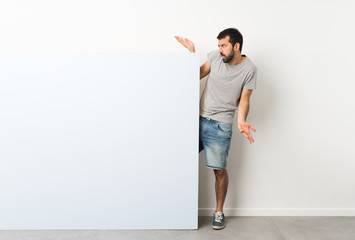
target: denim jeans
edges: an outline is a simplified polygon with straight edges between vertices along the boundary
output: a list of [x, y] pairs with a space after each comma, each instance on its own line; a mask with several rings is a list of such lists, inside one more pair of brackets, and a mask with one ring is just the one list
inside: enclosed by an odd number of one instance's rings
[[205, 118], [200, 116], [199, 133], [199, 152], [205, 149], [206, 161], [206, 167], [214, 169], [222, 170], [226, 168], [227, 164], [227, 158], [229, 151], [232, 134], [233, 129], [231, 124], [220, 122], [209, 118]]

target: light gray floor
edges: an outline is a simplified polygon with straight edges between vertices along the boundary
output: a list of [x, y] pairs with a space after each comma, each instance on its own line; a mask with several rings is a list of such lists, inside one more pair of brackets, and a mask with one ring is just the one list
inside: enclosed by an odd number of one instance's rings
[[[63, 240], [161, 240], [216, 240], [220, 239], [247, 240], [279, 240], [283, 239], [290, 240], [355, 240], [355, 217], [226, 217], [227, 227], [222, 230], [213, 230], [210, 225], [212, 217], [199, 217], [199, 230], [105, 230], [79, 230], [75, 231], [71, 230], [43, 230], [39, 231], [35, 230], [30, 231], [26, 230], [18, 231], [0, 231], [0, 240], [50, 240], [48, 239]], [[159, 215], [152, 217], [152, 221], [164, 221], [164, 219], [159, 219]]]

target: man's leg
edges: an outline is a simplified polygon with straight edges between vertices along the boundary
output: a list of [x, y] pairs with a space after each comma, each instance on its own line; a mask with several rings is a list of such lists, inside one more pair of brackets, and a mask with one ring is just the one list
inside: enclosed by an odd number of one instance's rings
[[226, 168], [227, 164], [227, 158], [230, 146], [230, 143], [232, 135], [232, 124], [224, 123], [216, 121], [212, 119], [203, 118], [202, 130], [200, 133], [200, 138], [202, 142], [205, 152], [206, 158], [206, 167], [214, 169], [215, 176], [216, 178], [215, 187], [217, 203], [217, 208], [213, 215], [212, 228], [217, 230], [218, 229], [223, 229], [225, 226], [225, 218], [223, 212], [223, 207], [227, 191], [228, 185], [228, 177]]
[[227, 170], [225, 169], [223, 170], [214, 170], [215, 175], [216, 179], [215, 185], [216, 195], [217, 204], [216, 211], [224, 212], [223, 211], [223, 207], [227, 191], [228, 187], [228, 177]]

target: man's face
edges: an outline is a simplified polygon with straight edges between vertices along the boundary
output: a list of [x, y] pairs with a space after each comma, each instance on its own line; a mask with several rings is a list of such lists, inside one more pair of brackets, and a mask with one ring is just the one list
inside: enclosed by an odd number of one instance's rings
[[231, 43], [229, 41], [230, 36], [225, 36], [227, 37], [218, 40], [219, 53], [221, 54], [223, 62], [226, 63], [230, 62], [233, 59], [234, 55], [234, 50]]

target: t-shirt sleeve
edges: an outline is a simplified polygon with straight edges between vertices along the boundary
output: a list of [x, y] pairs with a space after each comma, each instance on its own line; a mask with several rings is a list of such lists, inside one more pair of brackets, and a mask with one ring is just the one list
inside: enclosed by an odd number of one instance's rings
[[216, 57], [216, 50], [212, 51], [208, 53], [207, 54], [207, 60], [209, 65], [211, 66], [212, 63]]
[[243, 85], [243, 89], [256, 89], [257, 74], [257, 70], [256, 68], [254, 69], [248, 74], [247, 75], [245, 81]]

